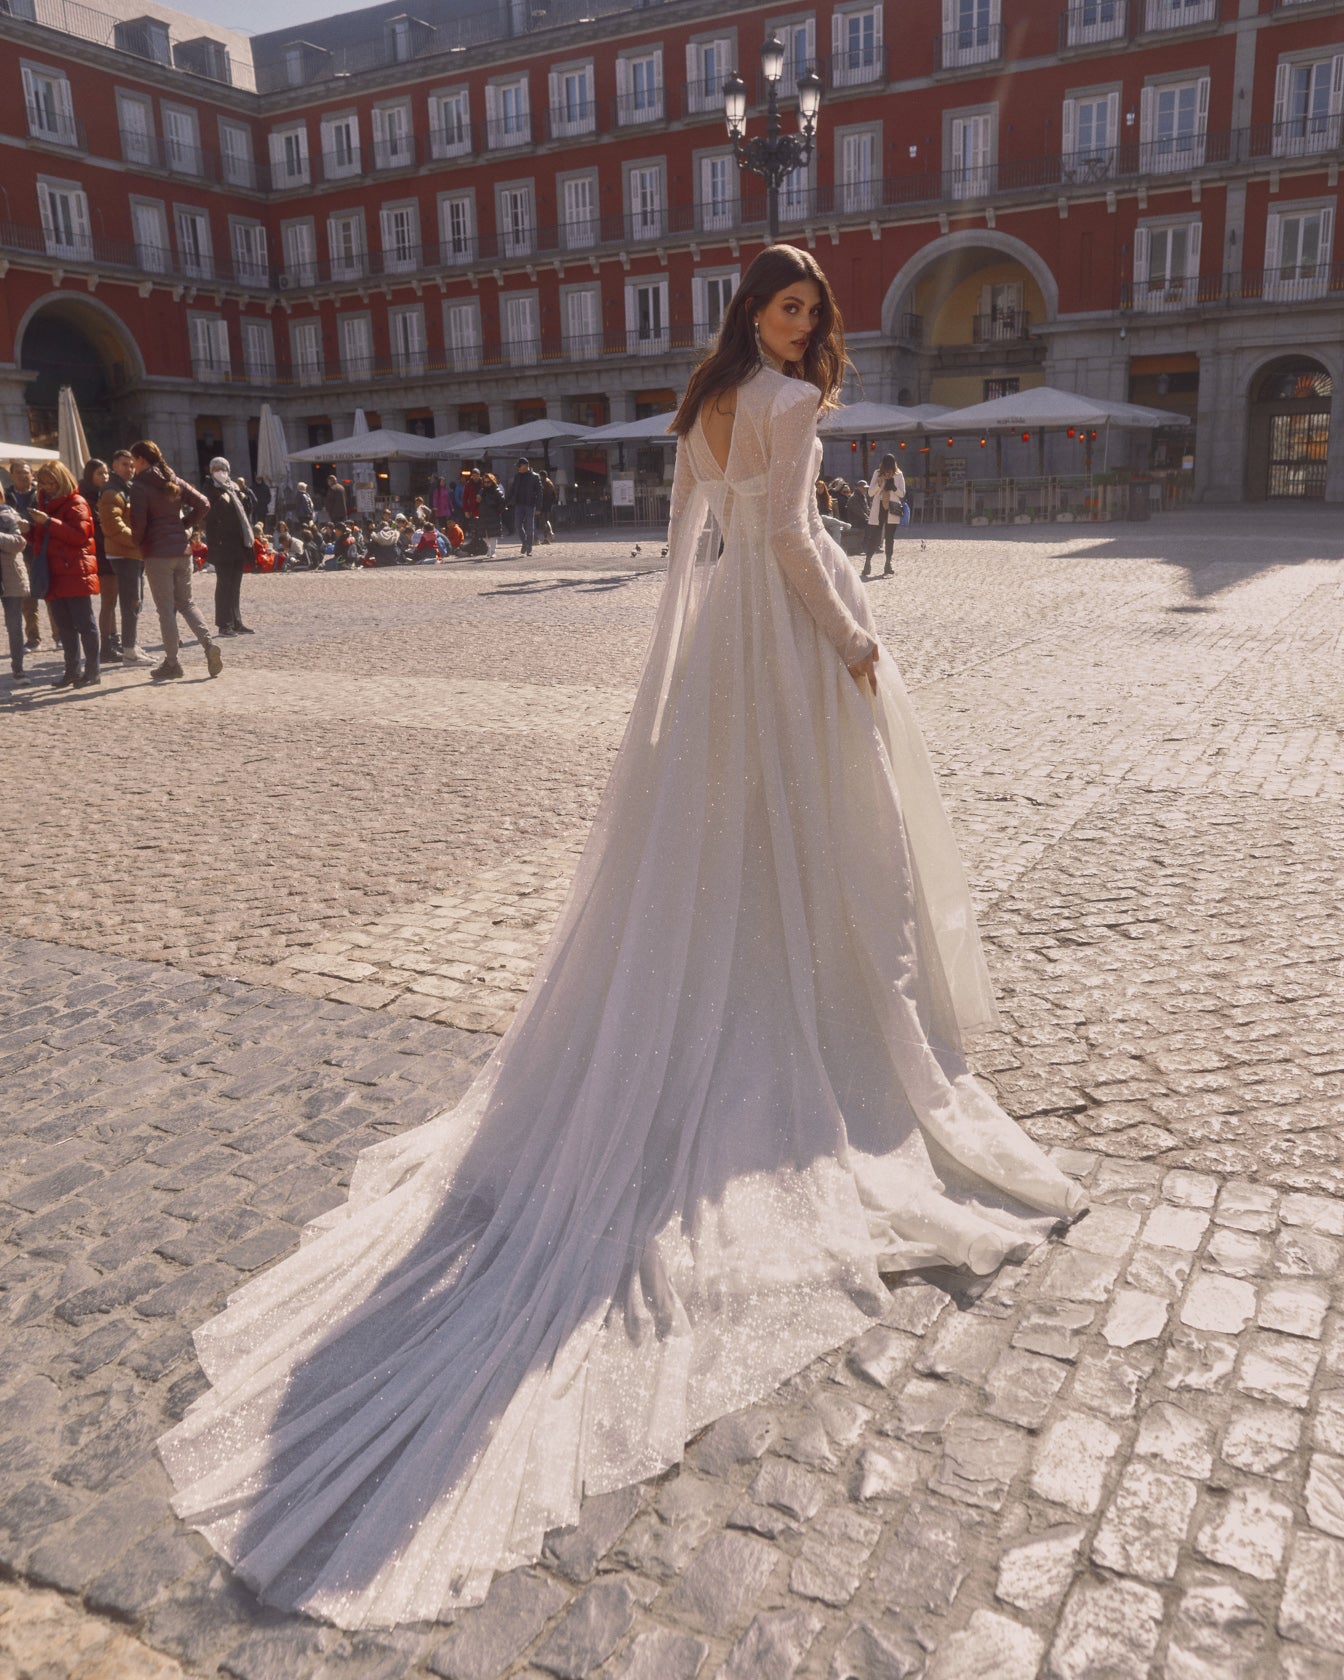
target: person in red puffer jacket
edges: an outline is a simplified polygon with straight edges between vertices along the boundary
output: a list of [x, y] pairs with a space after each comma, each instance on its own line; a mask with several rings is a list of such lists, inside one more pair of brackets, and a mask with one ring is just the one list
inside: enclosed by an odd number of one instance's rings
[[[92, 602], [100, 593], [92, 511], [78, 491], [75, 479], [63, 462], [41, 464], [35, 475], [38, 493], [37, 505], [30, 513], [29, 545], [34, 558], [45, 548], [49, 579], [46, 598], [64, 653], [64, 672], [54, 688], [95, 686], [100, 683], [99, 630]], [[84, 655], [82, 672], [80, 663], [81, 643]]]

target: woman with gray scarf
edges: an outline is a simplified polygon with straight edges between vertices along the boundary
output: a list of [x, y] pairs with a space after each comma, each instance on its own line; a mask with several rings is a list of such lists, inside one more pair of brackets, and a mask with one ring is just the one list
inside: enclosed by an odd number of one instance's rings
[[224, 457], [214, 457], [210, 463], [210, 477], [204, 489], [210, 505], [203, 521], [209, 560], [215, 571], [215, 616], [219, 636], [254, 633], [242, 621], [240, 615], [241, 580], [245, 566], [252, 562], [254, 549], [252, 526], [241, 496], [232, 479], [230, 464]]

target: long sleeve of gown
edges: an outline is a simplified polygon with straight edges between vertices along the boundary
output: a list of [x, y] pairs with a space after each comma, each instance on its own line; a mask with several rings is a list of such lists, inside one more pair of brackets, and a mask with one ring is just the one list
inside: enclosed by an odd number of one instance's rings
[[876, 645], [873, 637], [861, 627], [841, 597], [821, 560], [810, 526], [810, 511], [815, 499], [814, 463], [817, 392], [810, 384], [799, 382], [781, 391], [771, 410], [768, 442], [770, 546], [786, 577], [821, 631], [832, 644], [846, 665], [851, 667], [870, 655]]

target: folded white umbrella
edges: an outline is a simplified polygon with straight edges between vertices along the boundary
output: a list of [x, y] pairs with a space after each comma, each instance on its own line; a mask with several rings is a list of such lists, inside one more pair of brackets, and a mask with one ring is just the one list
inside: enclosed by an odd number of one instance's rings
[[58, 455], [77, 480], [81, 479], [87, 462], [90, 458], [88, 446], [72, 387], [62, 386], [59, 391], [58, 404]]
[[276, 488], [289, 483], [288, 446], [282, 422], [267, 403], [262, 403], [259, 422], [256, 478]]

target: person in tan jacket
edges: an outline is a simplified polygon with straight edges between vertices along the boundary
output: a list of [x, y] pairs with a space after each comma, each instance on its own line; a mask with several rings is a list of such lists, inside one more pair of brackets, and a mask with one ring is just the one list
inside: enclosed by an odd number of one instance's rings
[[105, 551], [115, 577], [122, 624], [122, 665], [127, 666], [149, 665], [154, 661], [138, 647], [138, 625], [144, 586], [144, 570], [142, 557], [131, 527], [130, 487], [134, 472], [134, 459], [127, 450], [119, 450], [112, 457], [108, 481], [99, 499], [96, 514], [104, 537]]

